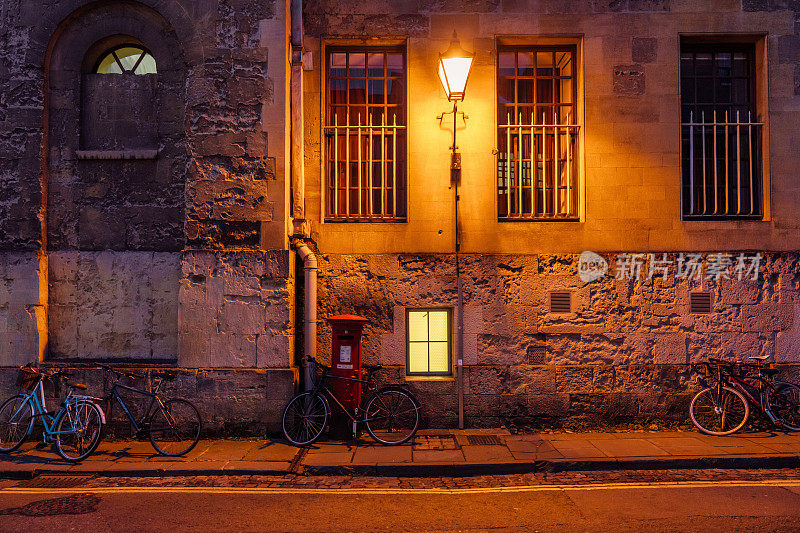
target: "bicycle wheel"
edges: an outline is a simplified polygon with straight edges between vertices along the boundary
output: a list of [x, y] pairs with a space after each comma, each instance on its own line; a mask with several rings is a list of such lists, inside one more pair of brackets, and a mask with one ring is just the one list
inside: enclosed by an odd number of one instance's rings
[[367, 403], [364, 420], [368, 433], [378, 442], [389, 445], [399, 445], [411, 439], [417, 430], [420, 422], [420, 403], [407, 391], [400, 388], [385, 388], [378, 391]]
[[282, 420], [282, 426], [284, 435], [289, 442], [297, 446], [304, 446], [310, 444], [319, 438], [326, 427], [329, 414], [327, 403], [321, 395], [310, 392], [304, 392], [293, 397], [284, 409]]
[[707, 388], [700, 391], [692, 400], [690, 406], [690, 415], [693, 423], [699, 430], [705, 433], [718, 436], [732, 434], [743, 427], [749, 417], [749, 405], [740, 392], [728, 387], [723, 387], [718, 399], [715, 388]]
[[785, 428], [792, 431], [800, 431], [800, 387], [792, 383], [781, 382], [773, 384], [773, 388], [768, 389], [767, 403], [770, 410], [778, 419], [779, 423]]
[[79, 401], [74, 403], [70, 403], [66, 408], [61, 410], [55, 423], [56, 433], [55, 437], [56, 451], [67, 461], [76, 462], [85, 458], [95, 451], [100, 442], [103, 426], [103, 417], [99, 407], [90, 401]]
[[24, 395], [17, 395], [5, 401], [0, 408], [0, 452], [7, 453], [11, 452], [20, 447], [29, 433], [33, 425], [33, 408], [31, 404]]
[[178, 456], [186, 454], [194, 448], [199, 441], [202, 425], [200, 414], [194, 405], [185, 399], [172, 399], [164, 402], [164, 408], [160, 407], [153, 412], [150, 421], [149, 436], [151, 444], [159, 454], [167, 456]]

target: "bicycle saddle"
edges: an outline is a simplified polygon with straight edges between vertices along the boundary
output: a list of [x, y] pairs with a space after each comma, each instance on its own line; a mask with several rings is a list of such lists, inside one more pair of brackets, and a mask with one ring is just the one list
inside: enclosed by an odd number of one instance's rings
[[749, 359], [754, 360], [764, 361], [770, 358], [772, 356], [768, 355], [765, 355], [761, 356], [750, 356]]
[[72, 388], [83, 390], [85, 390], [88, 388], [87, 385], [80, 383], [68, 383], [68, 386]]
[[384, 365], [375, 365], [363, 364], [362, 367], [368, 372], [374, 372], [384, 367], [382, 366]]

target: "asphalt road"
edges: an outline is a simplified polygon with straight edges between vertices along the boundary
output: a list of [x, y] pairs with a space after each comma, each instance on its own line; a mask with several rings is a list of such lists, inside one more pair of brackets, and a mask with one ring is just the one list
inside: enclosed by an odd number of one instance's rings
[[457, 489], [332, 488], [142, 487], [115, 487], [60, 489], [0, 488], [0, 531], [166, 531], [173, 533], [188, 531], [527, 531], [796, 531], [800, 530], [800, 481], [794, 480], [644, 483], [608, 483], [588, 485], [508, 486]]

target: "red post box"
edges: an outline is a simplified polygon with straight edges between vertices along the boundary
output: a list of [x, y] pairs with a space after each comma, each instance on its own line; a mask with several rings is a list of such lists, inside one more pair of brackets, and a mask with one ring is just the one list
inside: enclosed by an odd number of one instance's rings
[[[332, 341], [331, 374], [334, 376], [353, 379], [361, 379], [361, 341], [364, 324], [369, 321], [365, 318], [354, 315], [337, 315], [327, 319], [332, 329]], [[348, 410], [352, 410], [360, 404], [361, 394], [361, 388], [360, 383], [343, 379], [330, 378], [329, 386], [332, 391]]]

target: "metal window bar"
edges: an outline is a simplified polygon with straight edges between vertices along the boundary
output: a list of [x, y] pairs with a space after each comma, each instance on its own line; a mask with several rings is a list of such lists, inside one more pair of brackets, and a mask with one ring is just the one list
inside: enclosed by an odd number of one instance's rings
[[340, 124], [334, 114], [333, 125], [325, 127], [325, 135], [327, 158], [326, 167], [328, 201], [327, 220], [336, 221], [356, 221], [362, 220], [405, 221], [405, 206], [404, 159], [403, 155], [405, 126], [397, 124], [396, 114], [392, 116], [391, 123], [387, 123], [386, 113], [381, 113], [379, 123], [374, 123], [372, 114], [368, 113], [364, 119], [359, 115], [353, 124]]
[[577, 144], [579, 124], [536, 124], [532, 119], [530, 124], [524, 124], [520, 113], [515, 124], [510, 114], [507, 123], [499, 125], [500, 133], [499, 138], [505, 141], [497, 155], [498, 217], [503, 220], [577, 219]]
[[739, 111], [732, 113], [727, 110], [719, 115], [715, 109], [708, 115], [702, 110], [698, 118], [693, 110], [689, 114], [689, 122], [682, 122], [682, 159], [684, 186], [684, 216], [692, 218], [719, 218], [758, 217], [762, 216], [761, 193], [761, 138], [763, 122], [754, 121], [750, 111], [745, 118]]

